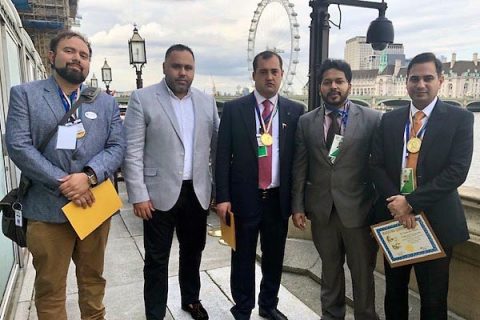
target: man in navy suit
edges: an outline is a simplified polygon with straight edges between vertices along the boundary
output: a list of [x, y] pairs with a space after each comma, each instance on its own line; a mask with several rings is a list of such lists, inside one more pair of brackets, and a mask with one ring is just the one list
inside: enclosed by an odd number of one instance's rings
[[230, 210], [235, 216], [236, 238], [236, 251], [232, 251], [231, 290], [235, 305], [231, 311], [236, 319], [249, 319], [255, 304], [255, 257], [258, 234], [260, 234], [262, 254], [262, 278], [258, 300], [260, 316], [270, 319], [288, 319], [277, 308], [285, 244], [291, 210], [290, 200], [291, 170], [293, 156], [294, 138], [298, 118], [304, 111], [304, 106], [282, 97], [278, 93], [283, 76], [282, 59], [277, 53], [265, 51], [258, 54], [253, 61], [253, 78], [255, 82], [255, 90], [250, 95], [225, 103], [219, 130], [216, 163], [216, 191], [217, 213], [224, 222], [226, 213]]
[[[421, 299], [421, 318], [435, 320], [447, 319], [447, 301], [449, 274], [449, 264], [451, 259], [453, 246], [469, 238], [464, 211], [457, 189], [465, 180], [470, 166], [473, 149], [473, 114], [467, 110], [444, 103], [436, 96], [444, 79], [442, 73], [442, 63], [431, 53], [422, 53], [413, 58], [408, 66], [406, 88], [412, 100], [410, 106], [397, 109], [384, 115], [374, 140], [372, 154], [372, 171], [374, 183], [379, 196], [375, 211], [377, 222], [393, 218], [408, 228], [415, 227], [415, 215], [424, 212], [446, 253], [447, 257], [400, 267], [392, 268], [385, 262], [386, 289], [385, 304], [386, 319], [408, 319], [408, 285], [411, 268], [414, 267]], [[412, 171], [414, 190], [401, 190], [401, 175]], [[418, 139], [416, 145], [408, 142], [413, 139]]]
[[51, 40], [49, 58], [54, 74], [49, 78], [12, 87], [6, 129], [6, 143], [10, 157], [25, 176], [31, 180], [31, 186], [22, 202], [24, 217], [28, 218], [27, 245], [33, 257], [33, 264], [36, 271], [35, 284], [35, 303], [39, 320], [57, 319], [67, 320], [65, 304], [66, 294], [66, 280], [70, 261], [75, 262], [78, 288], [79, 304], [82, 319], [103, 319], [105, 314], [103, 302], [105, 283], [103, 276], [104, 256], [110, 225], [110, 218], [84, 239], [80, 240], [61, 209], [69, 200], [82, 207], [93, 204], [94, 199], [90, 188], [106, 180], [114, 174], [122, 162], [126, 145], [119, 109], [113, 97], [102, 92], [93, 103], [81, 105], [69, 121], [72, 127], [77, 126], [72, 137], [75, 144], [66, 148], [59, 143], [60, 128], [41, 153], [39, 148], [50, 132], [58, 127], [58, 123], [78, 98], [89, 71], [92, 50], [89, 43], [81, 34], [66, 30]]

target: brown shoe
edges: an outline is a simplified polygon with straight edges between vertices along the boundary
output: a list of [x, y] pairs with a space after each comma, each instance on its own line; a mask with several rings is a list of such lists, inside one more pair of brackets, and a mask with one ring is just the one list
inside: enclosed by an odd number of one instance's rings
[[182, 309], [185, 311], [189, 312], [193, 319], [198, 320], [205, 320], [209, 319], [208, 313], [207, 312], [199, 301], [195, 303], [182, 305]]

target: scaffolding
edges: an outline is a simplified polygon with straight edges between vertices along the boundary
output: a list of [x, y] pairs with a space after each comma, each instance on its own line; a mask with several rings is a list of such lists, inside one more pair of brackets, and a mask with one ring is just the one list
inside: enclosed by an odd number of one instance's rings
[[23, 26], [30, 36], [36, 48], [42, 59], [45, 66], [49, 73], [51, 72], [48, 60], [48, 56], [50, 40], [60, 31], [70, 29], [76, 17], [78, 0], [11, 0], [16, 7], [22, 21]]

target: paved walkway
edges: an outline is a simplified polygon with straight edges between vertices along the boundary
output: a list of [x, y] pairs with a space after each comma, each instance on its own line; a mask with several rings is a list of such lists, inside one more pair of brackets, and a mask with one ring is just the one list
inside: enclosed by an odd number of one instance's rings
[[[142, 224], [141, 220], [134, 216], [131, 207], [127, 202], [124, 185], [120, 183], [120, 194], [124, 201], [124, 209], [118, 214], [112, 218], [111, 230], [107, 247], [104, 276], [107, 280], [105, 302], [108, 320], [116, 320], [145, 319], [143, 300], [143, 260], [144, 254]], [[208, 236], [201, 267], [201, 278], [202, 286], [201, 295], [202, 303], [208, 311], [212, 320], [222, 319], [233, 319], [229, 311], [232, 305], [229, 282], [230, 268], [230, 249], [218, 243], [218, 238]], [[178, 243], [175, 239], [172, 248], [169, 269], [169, 281], [168, 314], [166, 319], [191, 319], [188, 313], [181, 310], [178, 282]], [[32, 299], [33, 295], [33, 281], [35, 272], [29, 259], [15, 317], [18, 320], [37, 320], [35, 307]], [[291, 319], [319, 319], [319, 316], [295, 296], [282, 286], [279, 296], [280, 300], [280, 309]], [[67, 311], [70, 319], [81, 319], [77, 302], [78, 298], [73, 262], [69, 271], [67, 287]], [[213, 225], [218, 225], [216, 215], [209, 215], [208, 222]], [[253, 310], [252, 319], [263, 319], [258, 316], [258, 310]], [[260, 271], [257, 267], [257, 294], [260, 278]]]

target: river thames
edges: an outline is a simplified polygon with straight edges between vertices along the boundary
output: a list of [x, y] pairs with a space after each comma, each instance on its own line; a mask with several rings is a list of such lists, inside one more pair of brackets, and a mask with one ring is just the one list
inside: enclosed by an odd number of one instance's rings
[[480, 188], [480, 111], [473, 114], [475, 119], [474, 128], [474, 149], [472, 162], [470, 170], [466, 181], [463, 185], [468, 186]]

